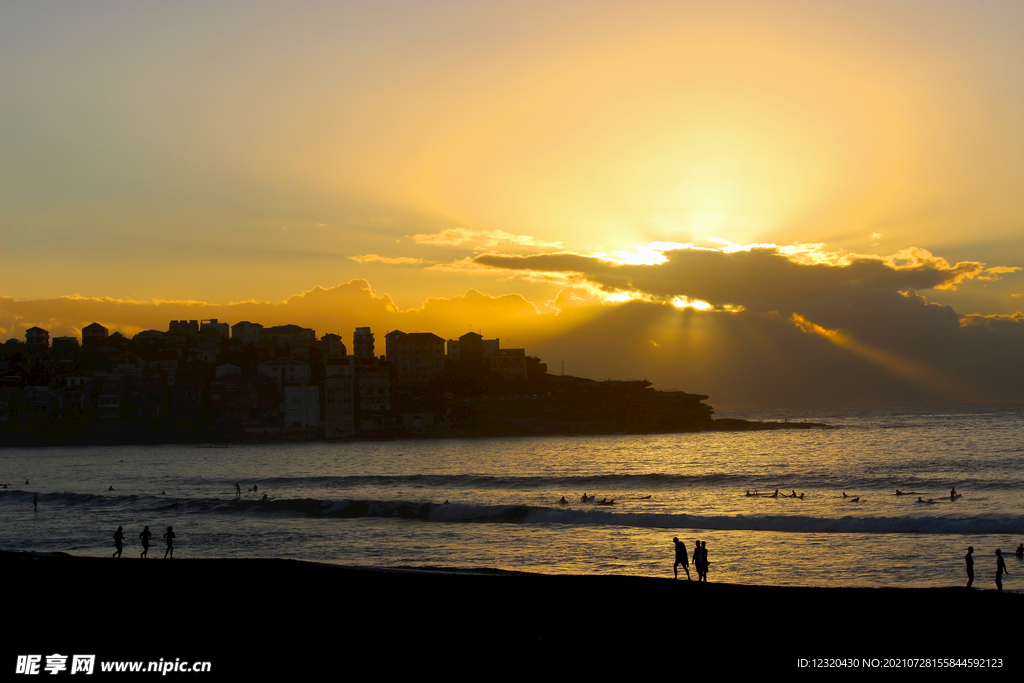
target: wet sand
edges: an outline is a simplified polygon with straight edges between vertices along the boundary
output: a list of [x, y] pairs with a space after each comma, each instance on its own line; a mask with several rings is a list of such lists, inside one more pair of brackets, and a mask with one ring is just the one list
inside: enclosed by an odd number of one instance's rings
[[[1024, 607], [1024, 594], [996, 594], [991, 576], [978, 574], [973, 592], [959, 586], [945, 589], [800, 588], [709, 584], [657, 578], [609, 576], [552, 576], [492, 571], [380, 570], [276, 559], [162, 559], [162, 547], [153, 545], [150, 560], [72, 557], [68, 555], [0, 552], [8, 627], [15, 632], [2, 647], [12, 661], [17, 654], [96, 654], [99, 659], [212, 661], [215, 674], [268, 672], [350, 675], [356, 662], [369, 663], [375, 672], [409, 671], [422, 675], [448, 675], [460, 671], [489, 675], [509, 668], [541, 671], [556, 665], [595, 675], [611, 672], [604, 667], [625, 665], [645, 676], [655, 676], [654, 662], [675, 658], [686, 672], [699, 661], [719, 672], [743, 671], [756, 675], [775, 670], [812, 673], [797, 665], [800, 658], [1003, 658], [1005, 674], [1019, 667], [1017, 623]], [[1005, 585], [1013, 588], [1024, 577], [1010, 576]]]

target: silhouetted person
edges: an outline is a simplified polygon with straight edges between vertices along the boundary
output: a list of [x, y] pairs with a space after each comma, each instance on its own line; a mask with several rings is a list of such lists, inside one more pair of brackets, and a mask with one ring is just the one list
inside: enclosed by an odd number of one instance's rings
[[33, 505], [34, 511], [37, 511], [38, 497], [38, 493], [36, 492], [33, 497]]
[[258, 492], [258, 485], [254, 484], [254, 486], [248, 490], [251, 492]]
[[696, 540], [695, 542], [692, 559], [695, 570], [698, 575], [698, 582], [702, 581], [702, 564], [703, 560], [701, 542]]
[[585, 493], [580, 497], [581, 502], [588, 502], [588, 497], [586, 493]]
[[123, 545], [124, 535], [122, 526], [118, 526], [117, 530], [113, 536], [115, 543], [116, 550], [113, 554], [113, 557], [120, 559], [123, 549]]
[[1024, 559], [1024, 543], [1021, 543], [1018, 547], [1015, 552], [1015, 556], [1019, 559]]
[[568, 502], [563, 495], [558, 503], [564, 505], [568, 504]]
[[955, 500], [958, 496], [957, 492], [956, 492], [955, 488], [951, 488], [950, 497], [951, 500]]
[[[265, 501], [269, 500], [268, 495], [269, 494], [264, 493], [262, 497], [262, 500]], [[446, 503], [447, 505], [447, 500]]]
[[169, 526], [166, 533], [162, 535], [166, 542], [167, 548], [165, 552], [165, 560], [170, 554], [170, 558], [173, 559], [173, 539], [175, 538], [175, 534], [173, 531], [173, 527]]
[[236, 493], [236, 499], [240, 499], [241, 490], [240, 485], [237, 481], [235, 485]]
[[[708, 560], [706, 545], [706, 541], [700, 541], [700, 560], [699, 564], [695, 563], [699, 577], [699, 581], [707, 582]], [[697, 551], [695, 549], [695, 556]]]
[[995, 554], [997, 558], [997, 567], [995, 581], [998, 592], [1002, 592], [1002, 576], [1004, 573], [1008, 575], [1006, 568], [1005, 562], [1000, 550], [996, 548]]
[[681, 564], [684, 568], [686, 572], [688, 580], [692, 580], [689, 569], [689, 561], [684, 543], [681, 543], [677, 537], [673, 537], [673, 541], [675, 548], [675, 557], [673, 569], [675, 579], [678, 579], [678, 566]]
[[966, 567], [966, 572], [968, 577], [968, 581], [966, 586], [967, 590], [971, 588], [974, 580], [974, 570], [973, 547], [968, 547], [965, 557]]
[[108, 487], [108, 491], [114, 491], [114, 489], [112, 485]]
[[152, 535], [148, 526], [145, 526], [139, 537], [141, 539], [143, 550], [139, 557], [143, 559], [148, 559], [149, 542]]

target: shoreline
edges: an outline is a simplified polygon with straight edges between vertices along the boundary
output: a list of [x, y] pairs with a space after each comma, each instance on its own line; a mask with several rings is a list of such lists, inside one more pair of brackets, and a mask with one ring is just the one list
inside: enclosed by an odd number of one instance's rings
[[[336, 649], [352, 661], [389, 661], [397, 651], [432, 658], [462, 653], [444, 669], [473, 671], [479, 653], [514, 659], [512, 665], [559, 662], [583, 666], [583, 653], [647, 666], [633, 654], [636, 647], [659, 659], [680, 651], [711, 656], [711, 643], [723, 643], [754, 667], [780, 667], [796, 672], [798, 658], [1003, 658], [1006, 667], [1020, 665], [1014, 621], [1024, 605], [1024, 595], [958, 588], [915, 588], [782, 587], [673, 581], [666, 562], [666, 578], [601, 575], [550, 575], [487, 569], [349, 567], [301, 560], [179, 558], [166, 562], [155, 545], [152, 560], [0, 551], [15, 633], [4, 649], [14, 654], [94, 651], [100, 659], [179, 658], [214, 662], [214, 670], [264, 668], [310, 672], [302, 663], [321, 655], [342, 667]], [[422, 671], [423, 660], [406, 659], [411, 671]], [[331, 644], [325, 651], [320, 637], [327, 633]]]
[[711, 432], [734, 432], [823, 429], [839, 429], [833, 425], [818, 422], [756, 421], [733, 418], [718, 418], [712, 420], [711, 426], [705, 429], [677, 429], [626, 431], [608, 431], [584, 429], [542, 430], [536, 432], [522, 431], [504, 431], [484, 432], [477, 430], [427, 430], [398, 434], [393, 433], [368, 436], [353, 436], [327, 439], [317, 436], [288, 435], [280, 436], [263, 434], [244, 439], [237, 435], [196, 434], [173, 438], [166, 433], [160, 434], [119, 433], [114, 431], [104, 433], [73, 436], [54, 436], [44, 433], [19, 433], [9, 432], [0, 434], [0, 448], [92, 447], [177, 445], [201, 448], [223, 448], [235, 446], [268, 444], [398, 442], [414, 440], [606, 436], [643, 436], [673, 434], [693, 434]]

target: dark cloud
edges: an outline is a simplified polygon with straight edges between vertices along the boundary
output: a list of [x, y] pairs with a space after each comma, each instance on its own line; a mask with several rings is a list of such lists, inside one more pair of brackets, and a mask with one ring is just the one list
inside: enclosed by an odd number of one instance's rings
[[984, 265], [976, 262], [964, 262], [951, 266], [923, 251], [906, 265], [894, 265], [877, 258], [850, 257], [848, 265], [838, 266], [822, 263], [811, 264], [799, 263], [781, 254], [775, 248], [756, 248], [748, 251], [727, 252], [715, 250], [681, 249], [664, 252], [666, 262], [654, 265], [619, 264], [600, 258], [569, 253], [543, 254], [528, 256], [485, 254], [474, 259], [478, 264], [507, 270], [575, 273], [609, 291], [622, 290], [639, 292], [663, 300], [685, 296], [718, 305], [738, 305], [757, 310], [796, 310], [800, 305], [817, 300], [903, 290], [947, 287], [983, 273]]

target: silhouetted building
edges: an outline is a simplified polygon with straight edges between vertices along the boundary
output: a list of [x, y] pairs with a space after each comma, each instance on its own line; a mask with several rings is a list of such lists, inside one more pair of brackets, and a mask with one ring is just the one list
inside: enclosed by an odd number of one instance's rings
[[320, 340], [321, 356], [324, 358], [335, 358], [347, 356], [347, 350], [340, 335], [334, 334], [325, 334]]
[[309, 364], [303, 361], [285, 357], [281, 357], [274, 360], [259, 364], [257, 370], [259, 374], [276, 380], [279, 388], [287, 386], [308, 386], [311, 376], [311, 368]]
[[105, 344], [108, 334], [108, 329], [94, 322], [82, 329], [82, 345], [83, 349], [90, 350], [97, 348]]
[[375, 343], [374, 336], [370, 327], [360, 327], [355, 329], [353, 340], [353, 354], [359, 358], [371, 358], [375, 357]]
[[200, 321], [200, 332], [209, 330], [218, 333], [225, 339], [229, 338], [230, 334], [230, 329], [228, 323], [224, 322], [218, 322], [218, 319], [205, 319]]
[[442, 338], [432, 333], [406, 333], [396, 330], [385, 335], [387, 353], [386, 358], [396, 369], [399, 384], [405, 385], [418, 384], [425, 384], [443, 371], [445, 342]]
[[35, 326], [25, 331], [26, 344], [31, 348], [48, 348], [50, 339], [48, 330]]
[[180, 334], [189, 337], [194, 337], [198, 335], [199, 331], [199, 320], [172, 320], [169, 324], [169, 332], [175, 334]]
[[242, 342], [244, 344], [250, 343], [255, 344], [259, 343], [262, 337], [263, 325], [256, 323], [252, 323], [248, 321], [243, 321], [235, 324], [231, 328], [231, 333], [232, 339]]

